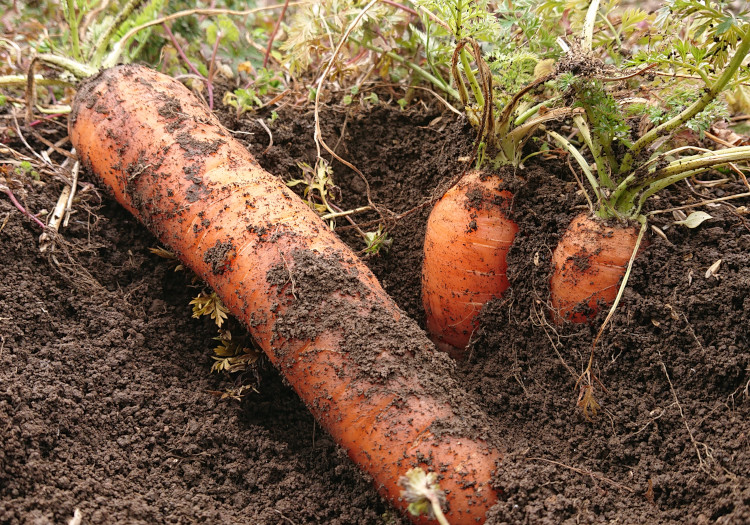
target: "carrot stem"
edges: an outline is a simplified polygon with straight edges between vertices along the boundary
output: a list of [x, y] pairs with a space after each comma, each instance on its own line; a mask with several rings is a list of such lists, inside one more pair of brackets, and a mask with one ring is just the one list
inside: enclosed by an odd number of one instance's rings
[[461, 99], [459, 92], [451, 87], [423, 68], [392, 51], [388, 51], [373, 44], [350, 37], [349, 40], [358, 45], [375, 52], [387, 56], [391, 59], [396, 61], [407, 67], [421, 77], [449, 95], [454, 99], [460, 101]]
[[46, 229], [46, 225], [42, 221], [32, 214], [19, 202], [10, 188], [5, 188], [5, 192], [15, 207], [24, 215], [30, 218], [35, 222], [44, 230]]
[[71, 73], [79, 79], [84, 79], [96, 74], [97, 69], [88, 65], [84, 64], [72, 59], [62, 56], [51, 54], [41, 54], [36, 57], [40, 60], [49, 64], [57, 66]]
[[268, 64], [272, 49], [274, 41], [287, 10], [289, 4], [289, 0], [285, 0], [282, 10], [272, 32], [269, 38], [263, 63], [263, 67], [266, 68]]
[[[11, 87], [24, 87], [27, 83], [28, 77], [25, 75], [4, 75], [0, 77], [0, 89], [10, 88]], [[34, 81], [37, 86], [53, 86], [72, 87], [71, 83], [66, 81], [54, 78], [46, 78], [41, 75], [34, 75]]]
[[64, 0], [63, 9], [68, 25], [71, 37], [72, 54], [76, 60], [81, 60], [81, 56], [79, 34], [79, 24], [83, 14], [78, 15], [76, 2], [73, 0]]
[[604, 158], [601, 155], [601, 150], [598, 144], [593, 139], [588, 125], [582, 115], [577, 115], [573, 117], [574, 122], [578, 128], [595, 161], [597, 168], [597, 174], [603, 185], [608, 188], [612, 187], [612, 181], [608, 174], [607, 165]]
[[593, 35], [594, 27], [599, 8], [600, 0], [593, 0], [587, 10], [582, 32], [582, 46], [585, 51], [592, 51], [593, 45]]
[[120, 26], [126, 21], [133, 11], [141, 5], [144, 0], [130, 0], [120, 11], [117, 16], [108, 23], [105, 30], [96, 41], [89, 56], [89, 62], [95, 64], [101, 63], [111, 38]]
[[687, 108], [671, 119], [652, 129], [636, 141], [629, 152], [625, 156], [618, 172], [625, 173], [631, 171], [633, 163], [642, 151], [660, 137], [668, 134], [687, 122], [697, 114], [705, 109], [708, 104], [713, 101], [732, 79], [750, 51], [750, 25], [746, 25], [745, 30], [742, 34], [740, 42], [731, 60], [719, 78], [711, 85], [704, 88], [703, 95]]
[[[750, 160], [750, 146], [740, 146], [681, 158], [671, 162], [665, 167], [654, 171], [651, 175], [645, 178], [636, 173], [631, 173], [618, 187], [609, 199], [609, 203], [619, 212], [632, 217], [639, 215], [646, 199], [670, 185], [714, 167], [743, 160]], [[638, 199], [638, 205], [634, 208], [636, 198], [640, 192], [644, 192]]]
[[547, 133], [554, 138], [557, 143], [572, 155], [579, 165], [584, 173], [596, 196], [597, 204], [601, 204], [603, 201], [599, 182], [593, 174], [588, 163], [578, 149], [570, 143], [570, 141], [556, 132], [547, 129]]
[[743, 161], [750, 159], [750, 146], [739, 146], [682, 158], [672, 162], [667, 166], [654, 172], [653, 180], [657, 181], [670, 176], [686, 171], [702, 170], [719, 165], [731, 162]]
[[[468, 58], [468, 54], [464, 48], [462, 48], [459, 55], [460, 61], [473, 93], [478, 106], [482, 109], [486, 103], [482, 93]], [[479, 61], [481, 57], [475, 57], [475, 60]]]

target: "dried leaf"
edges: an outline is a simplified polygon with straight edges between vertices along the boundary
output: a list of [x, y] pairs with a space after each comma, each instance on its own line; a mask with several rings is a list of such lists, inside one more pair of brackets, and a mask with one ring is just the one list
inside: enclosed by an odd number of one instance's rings
[[653, 480], [654, 479], [650, 478], [648, 480], [648, 484], [647, 489], [645, 495], [646, 500], [651, 504], [653, 505], [654, 503], [654, 497]]
[[705, 275], [706, 278], [710, 278], [712, 276], [718, 277], [718, 274], [719, 268], [722, 262], [722, 259], [719, 259], [708, 268]]
[[711, 133], [715, 135], [718, 139], [731, 146], [742, 146], [750, 144], [750, 139], [746, 136], [741, 135], [737, 133], [732, 129], [715, 126], [711, 128]]
[[709, 214], [702, 211], [697, 211], [692, 213], [683, 220], [679, 221], [675, 221], [674, 224], [679, 225], [683, 225], [691, 229], [696, 228], [705, 221], [709, 219], [714, 218]]

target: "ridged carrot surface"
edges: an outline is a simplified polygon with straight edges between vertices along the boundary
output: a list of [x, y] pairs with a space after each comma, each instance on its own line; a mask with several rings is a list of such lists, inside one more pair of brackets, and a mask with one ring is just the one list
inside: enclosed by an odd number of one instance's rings
[[550, 282], [551, 300], [555, 318], [558, 323], [565, 319], [578, 323], [587, 322], [594, 318], [600, 309], [600, 304], [611, 305], [617, 294], [619, 285], [636, 243], [638, 232], [638, 228], [607, 225], [603, 220], [583, 214], [573, 219], [554, 252], [552, 260], [553, 272]]
[[476, 171], [468, 173], [436, 203], [430, 215], [426, 228], [422, 277], [422, 295], [426, 318], [427, 329], [437, 346], [457, 359], [463, 358], [471, 336], [477, 326], [477, 316], [485, 303], [492, 299], [501, 297], [509, 286], [506, 256], [518, 230], [518, 225], [507, 216], [512, 195], [509, 191], [499, 190], [501, 179]]
[[369, 270], [284, 183], [261, 168], [251, 154], [224, 129], [210, 111], [178, 81], [144, 67], [130, 65], [107, 70], [82, 85], [75, 99], [69, 125], [71, 139], [85, 168], [96, 174], [117, 200], [214, 289], [233, 314], [244, 322], [253, 336], [298, 393], [321, 424], [372, 478], [380, 493], [403, 510], [398, 479], [416, 465], [441, 475], [440, 486], [447, 492], [448, 518], [453, 525], [480, 523], [498, 495], [489, 482], [502, 455], [485, 441], [490, 429], [488, 421], [451, 377], [452, 362], [434, 348], [422, 331], [399, 310]]

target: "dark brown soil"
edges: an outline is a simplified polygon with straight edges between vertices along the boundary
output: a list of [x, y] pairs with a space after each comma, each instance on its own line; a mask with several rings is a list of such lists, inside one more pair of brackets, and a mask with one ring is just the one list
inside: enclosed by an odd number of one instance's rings
[[[5, 272], [0, 284], [0, 523], [65, 523], [79, 507], [86, 523], [332, 523], [347, 524], [404, 523], [379, 497], [369, 481], [316, 424], [301, 401], [272, 367], [260, 364], [258, 391], [239, 401], [218, 399], [210, 393], [231, 386], [227, 378], [209, 372], [216, 331], [210, 320], [190, 318], [189, 300], [198, 292], [189, 279], [149, 252], [156, 240], [112, 200], [88, 195], [63, 234], [70, 244], [68, 254], [59, 247], [52, 257], [38, 253], [38, 228], [0, 195], [0, 262]], [[486, 308], [470, 361], [458, 368], [458, 379], [481, 399], [507, 454], [496, 484], [504, 491], [489, 523], [750, 523], [750, 216], [726, 204], [708, 210], [714, 218], [693, 230], [671, 224], [671, 213], [653, 216], [668, 240], [651, 232], [649, 247], [638, 257], [624, 301], [595, 351], [599, 415], [588, 421], [577, 404], [576, 380], [588, 360], [591, 343], [605, 313], [591, 326], [552, 327], [546, 321], [550, 255], [563, 229], [584, 203], [566, 166], [547, 173], [535, 166], [517, 173], [513, 214], [522, 229], [510, 254], [511, 294]], [[446, 113], [335, 106], [322, 114], [326, 141], [367, 175], [375, 202], [398, 214], [426, 201], [463, 168], [459, 158], [471, 152], [471, 130]], [[266, 169], [286, 179], [299, 176], [298, 162], [314, 163], [313, 112], [286, 111], [272, 124], [273, 146], [256, 115], [236, 120], [225, 114], [225, 125], [238, 131]], [[394, 240], [391, 252], [366, 260], [390, 294], [406, 312], [423, 324], [420, 296], [421, 247], [428, 206], [399, 221], [391, 230]], [[357, 175], [339, 165], [335, 168], [344, 210], [366, 204], [365, 187]], [[49, 178], [43, 187], [28, 188], [27, 207], [34, 212], [53, 207], [62, 184]], [[698, 199], [682, 184], [651, 203], [654, 210]], [[701, 190], [715, 197], [743, 190], [738, 183]], [[340, 228], [341, 236], [357, 250], [364, 246], [351, 230]], [[706, 278], [707, 268], [721, 258], [718, 274]]]

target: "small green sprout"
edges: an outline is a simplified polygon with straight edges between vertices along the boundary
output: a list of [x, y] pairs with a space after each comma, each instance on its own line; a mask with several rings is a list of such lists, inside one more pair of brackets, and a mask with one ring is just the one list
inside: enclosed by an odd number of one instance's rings
[[221, 300], [215, 292], [208, 294], [204, 292], [200, 292], [189, 304], [193, 306], [193, 317], [198, 318], [205, 315], [209, 315], [216, 323], [220, 328], [228, 316], [229, 310], [223, 304]]
[[16, 174], [20, 176], [25, 175], [36, 181], [40, 181], [40, 176], [38, 171], [34, 169], [33, 165], [28, 161], [21, 161], [19, 165], [15, 170]]
[[286, 183], [288, 187], [294, 187], [301, 184], [304, 185], [303, 196], [306, 200], [307, 204], [320, 215], [324, 215], [328, 213], [334, 213], [338, 211], [331, 207], [331, 202], [337, 200], [340, 196], [340, 190], [335, 184], [333, 180], [333, 169], [329, 164], [321, 159], [314, 167], [306, 163], [298, 163], [298, 166], [302, 172], [302, 178], [290, 180]]
[[216, 355], [212, 357], [216, 362], [212, 365], [211, 372], [220, 372], [225, 371], [229, 373], [241, 372], [246, 370], [248, 366], [257, 362], [261, 355], [259, 351], [254, 348], [243, 345], [241, 341], [233, 340], [231, 332], [227, 330], [222, 330], [219, 335], [213, 339], [219, 341], [219, 345], [213, 349]]
[[364, 234], [364, 238], [367, 245], [365, 249], [363, 250], [365, 254], [372, 255], [378, 254], [382, 250], [386, 252], [390, 249], [393, 241], [388, 234], [388, 233], [383, 230], [382, 226], [379, 226], [377, 231], [367, 232]]
[[441, 509], [446, 501], [445, 495], [437, 482], [437, 474], [431, 472], [427, 473], [421, 468], [412, 468], [403, 476], [399, 478], [399, 484], [403, 489], [400, 496], [409, 503], [408, 508], [409, 512], [415, 516], [426, 515], [428, 518], [437, 520], [442, 525], [450, 525]]
[[282, 80], [275, 71], [265, 68], [260, 68], [254, 71], [251, 65], [243, 65], [241, 70], [251, 72], [254, 79], [252, 83], [244, 88], [234, 90], [233, 92], [226, 92], [222, 100], [224, 105], [234, 107], [238, 116], [247, 111], [262, 108], [264, 104], [261, 97], [280, 91], [283, 86]]
[[262, 101], [254, 89], [249, 88], [247, 89], [237, 89], [232, 92], [226, 92], [223, 97], [222, 102], [224, 105], [234, 107], [238, 116], [257, 107], [262, 107]]

